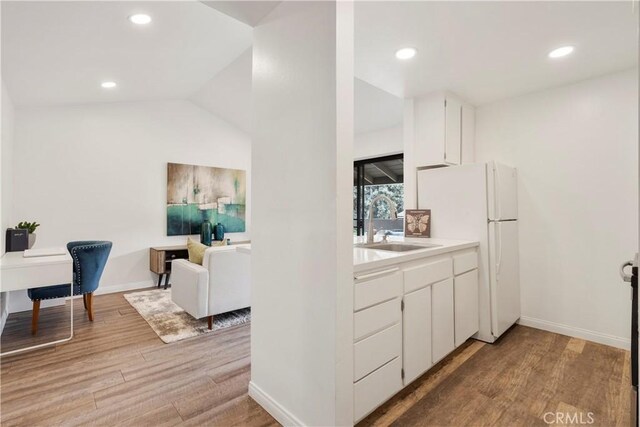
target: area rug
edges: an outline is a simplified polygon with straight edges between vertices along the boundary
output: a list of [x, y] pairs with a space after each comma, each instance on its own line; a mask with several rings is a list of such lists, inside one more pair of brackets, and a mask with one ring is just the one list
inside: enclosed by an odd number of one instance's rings
[[216, 331], [222, 329], [249, 322], [251, 318], [250, 308], [243, 309], [214, 316], [213, 330], [209, 330], [206, 317], [199, 320], [194, 318], [171, 300], [171, 290], [155, 289], [146, 291], [124, 294], [125, 298], [131, 305], [147, 322], [163, 342], [170, 343]]

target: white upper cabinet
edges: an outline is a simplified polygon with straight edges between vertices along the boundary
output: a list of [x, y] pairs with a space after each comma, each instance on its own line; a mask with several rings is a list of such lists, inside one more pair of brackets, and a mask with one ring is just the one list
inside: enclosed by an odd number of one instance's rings
[[462, 103], [456, 99], [452, 97], [445, 99], [445, 140], [444, 163], [461, 164], [462, 141], [461, 137], [462, 133], [461, 124], [462, 126]]
[[456, 96], [447, 92], [439, 92], [422, 97], [413, 99], [414, 147], [415, 163], [418, 168], [448, 165], [456, 165], [474, 162], [475, 109]]
[[461, 144], [462, 148], [461, 159], [461, 164], [474, 163], [475, 161], [475, 108], [468, 104], [462, 104], [461, 131]]

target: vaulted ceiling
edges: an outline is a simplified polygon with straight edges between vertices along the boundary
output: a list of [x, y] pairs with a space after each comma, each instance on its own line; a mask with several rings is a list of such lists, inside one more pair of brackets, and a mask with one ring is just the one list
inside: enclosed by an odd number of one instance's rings
[[[252, 27], [199, 2], [55, 1], [48, 2], [2, 1], [2, 74], [15, 105], [52, 105], [185, 98], [197, 91], [215, 75], [249, 48], [252, 42]], [[136, 25], [127, 20], [130, 15], [144, 12], [153, 18], [149, 25]], [[110, 91], [99, 86], [105, 80], [116, 82], [118, 86]]]
[[[358, 1], [355, 6], [356, 132], [360, 133], [397, 125], [402, 122], [402, 99], [444, 89], [452, 91], [476, 105], [636, 66], [638, 58], [637, 21], [629, 2], [606, 1], [598, 2], [438, 2]], [[2, 68], [3, 78], [16, 106], [55, 105], [165, 99], [189, 99], [246, 131], [250, 130], [251, 68], [252, 26], [279, 3], [275, 1], [217, 2], [58, 2], [2, 1]], [[575, 45], [575, 53], [559, 60], [548, 59], [550, 49], [567, 44]], [[407, 61], [399, 61], [394, 57], [395, 50], [407, 46], [418, 48], [417, 57]], [[149, 13], [154, 21], [146, 26], [135, 26], [126, 18], [135, 13]], [[117, 89], [105, 90], [99, 84], [107, 79], [118, 83]]]

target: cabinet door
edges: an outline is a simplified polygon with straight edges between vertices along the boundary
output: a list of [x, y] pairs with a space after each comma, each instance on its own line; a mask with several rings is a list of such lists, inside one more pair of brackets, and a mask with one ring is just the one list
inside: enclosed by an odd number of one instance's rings
[[403, 326], [403, 351], [404, 375], [404, 385], [408, 384], [424, 372], [431, 367], [431, 287], [427, 287], [410, 293], [404, 296]]
[[461, 164], [475, 163], [475, 111], [474, 107], [467, 104], [462, 104], [461, 129]]
[[475, 269], [455, 277], [454, 282], [455, 320], [455, 346], [458, 347], [479, 330], [478, 280], [478, 270]]
[[457, 100], [447, 97], [445, 111], [445, 162], [449, 164], [461, 164], [461, 148], [462, 104]]
[[434, 364], [454, 350], [454, 305], [453, 278], [448, 279], [431, 285], [432, 291], [432, 360]]

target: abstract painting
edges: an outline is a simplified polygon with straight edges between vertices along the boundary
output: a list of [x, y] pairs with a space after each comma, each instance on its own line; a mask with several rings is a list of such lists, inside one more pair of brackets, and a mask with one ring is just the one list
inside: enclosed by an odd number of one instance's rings
[[222, 223], [226, 232], [244, 232], [246, 228], [245, 216], [246, 206], [246, 171], [242, 170], [172, 163], [168, 163], [167, 168], [167, 236], [200, 234], [202, 221], [208, 220], [213, 224]]

